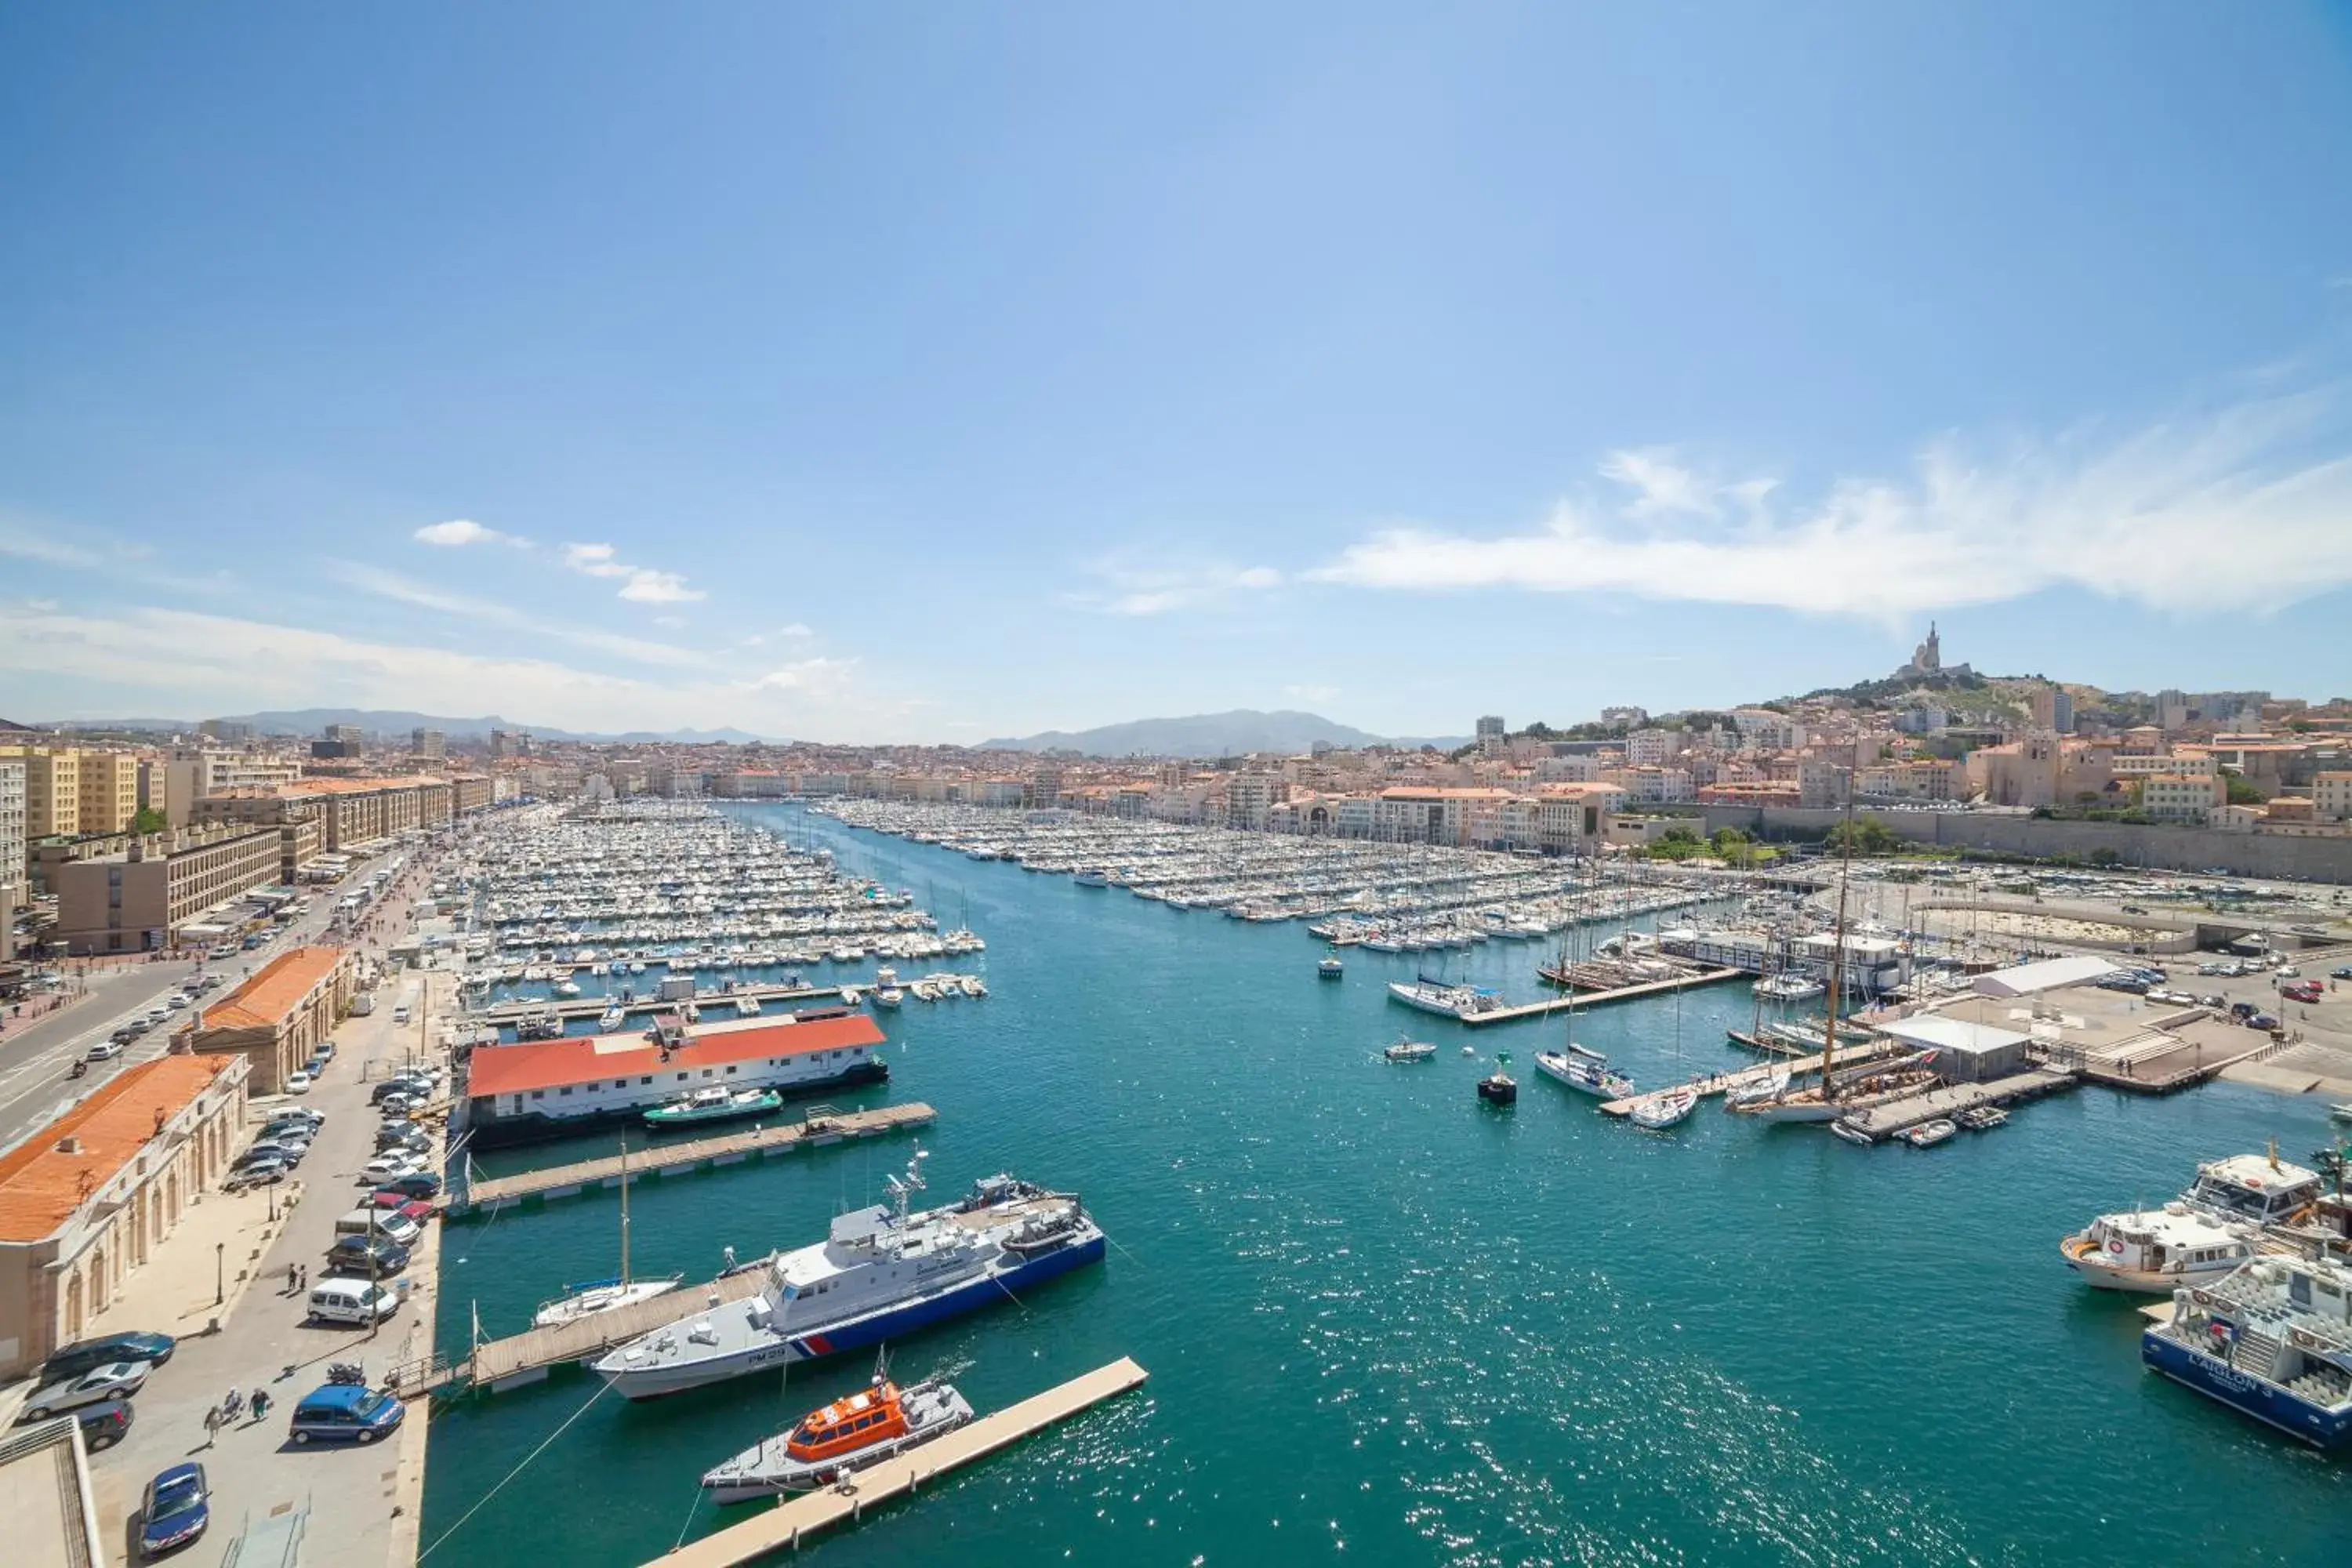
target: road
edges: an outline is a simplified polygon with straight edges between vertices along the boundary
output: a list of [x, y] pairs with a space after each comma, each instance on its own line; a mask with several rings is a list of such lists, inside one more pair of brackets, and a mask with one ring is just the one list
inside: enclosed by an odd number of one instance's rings
[[[184, 987], [203, 968], [226, 970], [230, 979], [204, 999], [215, 999], [268, 958], [323, 934], [333, 914], [334, 897], [323, 892], [313, 898], [299, 918], [261, 947], [218, 964], [177, 960], [110, 965], [89, 973], [89, 994], [52, 1016], [26, 1019], [11, 1016], [0, 1038], [0, 1151], [12, 1146], [127, 1067], [158, 1058], [168, 1047], [169, 1027], [158, 1026], [131, 1043], [121, 1058], [91, 1064], [80, 1080], [68, 1077], [72, 1064], [124, 1022]], [[394, 848], [356, 868], [351, 876], [363, 879]], [[394, 889], [378, 905], [388, 917]], [[186, 1015], [173, 1014], [173, 1026]]]

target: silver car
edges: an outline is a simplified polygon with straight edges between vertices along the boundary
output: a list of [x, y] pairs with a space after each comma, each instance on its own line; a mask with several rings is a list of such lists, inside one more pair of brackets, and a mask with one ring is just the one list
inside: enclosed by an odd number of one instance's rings
[[128, 1398], [141, 1390], [152, 1364], [142, 1360], [104, 1364], [79, 1377], [65, 1380], [39, 1389], [26, 1401], [22, 1420], [34, 1420], [111, 1398]]

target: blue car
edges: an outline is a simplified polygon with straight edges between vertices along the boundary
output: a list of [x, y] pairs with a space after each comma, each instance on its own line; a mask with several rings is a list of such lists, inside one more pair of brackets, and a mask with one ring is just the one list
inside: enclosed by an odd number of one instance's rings
[[140, 1544], [142, 1556], [152, 1558], [184, 1545], [201, 1537], [210, 1522], [209, 1489], [205, 1471], [200, 1463], [182, 1463], [162, 1471], [147, 1484], [141, 1518]]
[[356, 1384], [330, 1384], [311, 1392], [293, 1410], [289, 1429], [292, 1441], [300, 1446], [317, 1440], [350, 1441], [369, 1444], [397, 1428], [404, 1416], [404, 1406], [389, 1393]]

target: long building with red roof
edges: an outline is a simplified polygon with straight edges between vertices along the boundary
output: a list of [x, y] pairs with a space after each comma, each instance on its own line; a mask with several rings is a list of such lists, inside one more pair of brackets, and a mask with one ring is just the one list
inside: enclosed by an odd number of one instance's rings
[[484, 1148], [589, 1131], [603, 1126], [640, 1121], [647, 1110], [705, 1091], [775, 1090], [787, 1096], [814, 1093], [886, 1079], [887, 1065], [873, 1052], [886, 1038], [869, 1015], [845, 1012], [829, 1015], [749, 1018], [686, 1028], [668, 1024], [643, 1034], [602, 1034], [478, 1047], [471, 1054], [466, 1086], [467, 1122], [474, 1145]]

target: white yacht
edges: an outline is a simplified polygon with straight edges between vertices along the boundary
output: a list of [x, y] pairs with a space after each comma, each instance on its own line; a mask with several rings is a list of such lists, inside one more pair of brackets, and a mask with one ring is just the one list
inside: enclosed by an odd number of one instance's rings
[[1465, 985], [1451, 985], [1422, 979], [1412, 983], [1389, 983], [1388, 989], [1391, 999], [1420, 1010], [1460, 1019], [1498, 1011], [1507, 1005], [1497, 993]]
[[1020, 1296], [1025, 1288], [1103, 1258], [1108, 1239], [1074, 1194], [1052, 1193], [1003, 1174], [982, 1180], [959, 1204], [929, 1211], [909, 1212], [908, 1199], [923, 1184], [916, 1163], [889, 1184], [895, 1204], [856, 1209], [835, 1218], [825, 1241], [780, 1255], [762, 1292], [746, 1301], [716, 1308], [641, 1337], [601, 1357], [592, 1367], [626, 1398], [650, 1398], [795, 1362], [874, 1346], [895, 1336]]
[[1631, 1079], [1609, 1068], [1607, 1057], [1570, 1043], [1564, 1051], [1543, 1051], [1536, 1053], [1535, 1061], [1539, 1071], [1579, 1092], [1610, 1100], [1627, 1099], [1639, 1091]]

